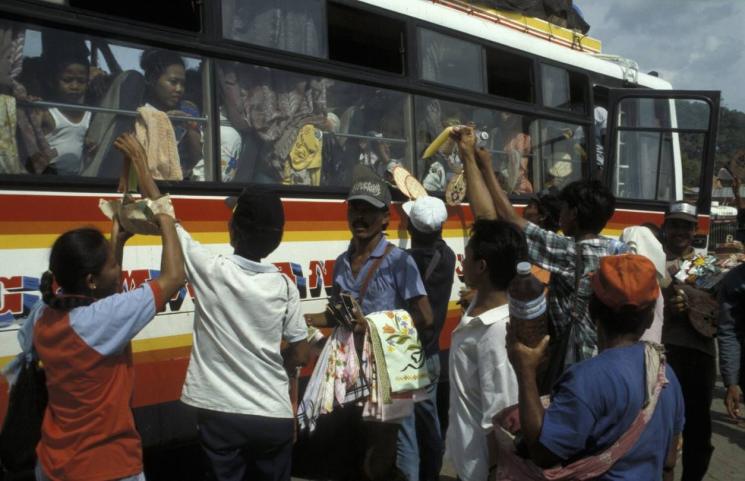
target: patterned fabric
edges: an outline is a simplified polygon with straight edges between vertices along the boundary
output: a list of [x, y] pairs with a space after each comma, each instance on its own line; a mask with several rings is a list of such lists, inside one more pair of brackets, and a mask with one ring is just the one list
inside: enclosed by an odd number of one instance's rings
[[[594, 325], [590, 319], [588, 309], [591, 294], [590, 275], [597, 270], [601, 257], [615, 254], [619, 249], [619, 241], [601, 237], [575, 242], [573, 238], [561, 236], [528, 223], [524, 229], [528, 244], [529, 261], [551, 273], [548, 289], [549, 301], [549, 315], [552, 338], [558, 338], [567, 333], [574, 324], [574, 330], [565, 357], [566, 366], [593, 356], [597, 350], [597, 339]], [[581, 261], [580, 278], [577, 282], [577, 260]]]
[[0, 173], [7, 174], [18, 174], [26, 172], [18, 161], [18, 150], [16, 142], [16, 133], [17, 119], [16, 102], [14, 97], [7, 95], [0, 95]]
[[333, 411], [335, 407], [366, 398], [370, 394], [369, 381], [362, 375], [360, 361], [357, 355], [352, 331], [341, 326], [334, 329], [318, 359], [305, 391], [303, 398], [298, 407], [298, 417], [301, 428], [313, 431], [319, 416]]
[[[376, 351], [376, 363], [381, 370], [381, 378], [387, 377], [391, 392], [397, 393], [425, 388], [429, 383], [429, 377], [425, 365], [424, 353], [412, 320], [408, 312], [401, 310], [373, 313], [366, 317], [371, 334], [376, 341], [373, 346]], [[378, 359], [378, 353], [382, 354], [382, 358]]]

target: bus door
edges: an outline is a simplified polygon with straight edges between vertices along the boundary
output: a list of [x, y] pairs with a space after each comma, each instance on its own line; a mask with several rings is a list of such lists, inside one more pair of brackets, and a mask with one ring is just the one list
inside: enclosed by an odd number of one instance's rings
[[635, 224], [651, 222], [659, 226], [666, 206], [673, 200], [683, 200], [697, 206], [700, 220], [694, 247], [705, 250], [709, 226], [720, 96], [720, 91], [694, 91], [627, 89], [608, 89], [607, 135], [604, 144], [604, 158], [601, 177], [616, 196], [618, 209], [641, 214]]

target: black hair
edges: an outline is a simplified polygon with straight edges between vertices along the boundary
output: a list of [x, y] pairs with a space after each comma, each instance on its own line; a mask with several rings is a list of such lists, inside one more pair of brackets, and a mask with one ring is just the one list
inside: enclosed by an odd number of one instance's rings
[[283, 207], [280, 198], [276, 193], [267, 191], [252, 191], [244, 190], [238, 199], [231, 221], [235, 249], [238, 255], [251, 259], [261, 259], [266, 257], [278, 247], [282, 238], [285, 220]]
[[144, 72], [147, 82], [155, 82], [166, 70], [170, 65], [181, 65], [185, 70], [185, 63], [181, 56], [174, 52], [168, 50], [154, 49], [147, 49], [141, 54], [140, 65]]
[[[52, 246], [49, 263], [49, 270], [42, 275], [40, 289], [44, 303], [55, 309], [69, 309], [90, 304], [96, 299], [87, 296], [86, 278], [88, 274], [96, 275], [101, 272], [107, 261], [109, 254], [109, 248], [107, 240], [99, 230], [94, 228], [79, 228], [65, 233], [58, 237]], [[55, 280], [65, 295], [61, 296], [56, 294], [53, 290], [53, 284]]]
[[475, 259], [484, 260], [489, 271], [489, 279], [494, 288], [501, 290], [506, 290], [510, 282], [516, 274], [517, 263], [527, 258], [527, 243], [523, 232], [513, 224], [508, 222], [497, 220], [478, 219], [472, 226], [470, 239], [468, 243], [473, 253]]
[[613, 215], [616, 201], [615, 197], [610, 190], [597, 180], [581, 180], [570, 183], [559, 193], [559, 199], [577, 212], [576, 218], [578, 230], [595, 234], [599, 234]]
[[543, 218], [541, 228], [555, 232], [559, 230], [560, 226], [559, 221], [561, 210], [562, 201], [557, 192], [547, 191], [544, 193], [540, 193], [529, 201], [527, 205], [534, 204]]
[[654, 316], [655, 302], [641, 309], [630, 306], [624, 306], [618, 310], [614, 310], [607, 306], [598, 298], [593, 294], [591, 297], [589, 305], [589, 312], [591, 319], [597, 323], [602, 323], [605, 332], [611, 337], [617, 337], [625, 335], [638, 333], [640, 337], [644, 330], [650, 326]]

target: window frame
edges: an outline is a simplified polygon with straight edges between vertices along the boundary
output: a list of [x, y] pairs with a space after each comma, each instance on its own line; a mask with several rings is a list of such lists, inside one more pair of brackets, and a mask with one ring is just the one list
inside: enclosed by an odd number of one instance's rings
[[[521, 115], [578, 124], [587, 129], [591, 128], [591, 116], [542, 107], [540, 102], [541, 88], [540, 78], [536, 73], [538, 62], [549, 62], [544, 58], [458, 32], [444, 29], [439, 26], [374, 6], [346, 0], [325, 0], [399, 20], [405, 24], [405, 74], [399, 75], [333, 61], [265, 48], [220, 38], [222, 17], [219, 8], [203, 8], [203, 29], [200, 33], [176, 31], [103, 15], [94, 15], [88, 12], [78, 13], [69, 7], [50, 4], [34, 0], [6, 0], [0, 7], [0, 16], [5, 19], [36, 27], [72, 30], [83, 35], [102, 37], [113, 42], [121, 42], [176, 50], [187, 55], [203, 57], [204, 62], [235, 61], [368, 86], [394, 90], [405, 94], [425, 96], [485, 109], [509, 111]], [[494, 48], [524, 57], [532, 61], [534, 76], [534, 102], [523, 102], [487, 93], [480, 93], [420, 80], [417, 74], [418, 56], [416, 30], [421, 27], [481, 45], [485, 90], [488, 84], [485, 54], [486, 48]], [[0, 175], [0, 181], [9, 186], [29, 190], [84, 191], [88, 192], [115, 191], [115, 182], [101, 179], [68, 178], [62, 183], [36, 176]], [[163, 187], [175, 194], [198, 194], [238, 191], [247, 184], [233, 184], [216, 181], [192, 182], [185, 181], [176, 183], [162, 182]], [[275, 185], [283, 194], [292, 197], [337, 198], [346, 194], [347, 188], [285, 186]], [[215, 171], [219, 172], [219, 142], [215, 141], [211, 149]], [[217, 89], [213, 66], [211, 90], [208, 94], [215, 104]], [[219, 140], [219, 122], [211, 121], [213, 138]], [[413, 137], [409, 147], [416, 166], [416, 143]], [[409, 129], [412, 133], [416, 131], [416, 118], [412, 113]], [[209, 117], [219, 119], [217, 105], [213, 105]], [[568, 70], [571, 66], [556, 62], [551, 62]], [[395, 191], [394, 197], [403, 198]]]

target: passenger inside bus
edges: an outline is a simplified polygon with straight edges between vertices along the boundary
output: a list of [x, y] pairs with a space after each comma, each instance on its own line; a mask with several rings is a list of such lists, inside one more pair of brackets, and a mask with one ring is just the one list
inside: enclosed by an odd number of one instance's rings
[[[42, 174], [79, 175], [80, 171], [85, 136], [90, 125], [91, 115], [90, 111], [67, 110], [54, 107], [42, 112], [41, 124], [42, 130], [49, 145], [56, 152], [56, 156], [50, 159], [42, 159], [47, 165]], [[46, 98], [56, 102], [83, 105], [88, 85], [90, 68], [87, 49], [79, 51], [62, 52], [55, 58], [46, 58], [43, 65], [45, 73], [42, 79], [46, 81]]]
[[[175, 115], [183, 117], [195, 117], [199, 116], [198, 108], [193, 102], [184, 100], [184, 95], [186, 91], [186, 70], [184, 60], [176, 53], [165, 50], [150, 49], [143, 52], [140, 60], [140, 64], [145, 74], [146, 87], [144, 101], [144, 105], [150, 105], [170, 115]], [[181, 166], [185, 178], [189, 178], [194, 167], [202, 157], [202, 145], [201, 130], [196, 122], [177, 120], [172, 120], [173, 127], [175, 132]]]

